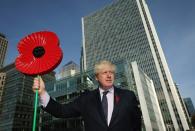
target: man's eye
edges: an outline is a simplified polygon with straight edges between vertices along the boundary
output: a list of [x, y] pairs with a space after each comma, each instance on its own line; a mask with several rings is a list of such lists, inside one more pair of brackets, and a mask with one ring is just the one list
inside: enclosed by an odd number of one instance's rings
[[105, 71], [107, 72], [102, 72], [102, 74], [113, 74], [115, 72], [109, 71]]

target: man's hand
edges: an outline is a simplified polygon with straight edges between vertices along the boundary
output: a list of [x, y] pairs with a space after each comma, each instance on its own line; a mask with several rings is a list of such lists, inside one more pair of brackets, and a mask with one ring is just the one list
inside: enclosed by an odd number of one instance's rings
[[41, 77], [38, 78], [37, 76], [35, 79], [34, 77], [34, 82], [32, 88], [33, 92], [36, 92], [37, 89], [38, 91], [39, 96], [41, 96], [46, 92], [45, 87], [44, 81], [43, 81]]

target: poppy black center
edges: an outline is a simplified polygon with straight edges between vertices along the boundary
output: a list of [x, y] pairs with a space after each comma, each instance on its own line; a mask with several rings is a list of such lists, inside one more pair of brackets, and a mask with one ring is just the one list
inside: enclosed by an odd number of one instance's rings
[[45, 50], [42, 46], [38, 46], [36, 47], [35, 47], [33, 51], [33, 55], [37, 58], [41, 57], [45, 54]]

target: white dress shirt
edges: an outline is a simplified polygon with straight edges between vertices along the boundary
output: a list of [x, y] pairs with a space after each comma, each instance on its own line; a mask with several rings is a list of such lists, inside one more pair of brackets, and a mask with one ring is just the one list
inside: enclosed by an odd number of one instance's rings
[[40, 103], [43, 107], [46, 107], [50, 99], [50, 97], [48, 93], [46, 91], [44, 94], [39, 97]]
[[[111, 119], [114, 106], [114, 88], [113, 87], [107, 90], [108, 91], [109, 91], [106, 96], [107, 97], [108, 105], [108, 116], [107, 123], [109, 126]], [[101, 88], [99, 88], [101, 99], [102, 101], [103, 93], [104, 91], [106, 91]]]

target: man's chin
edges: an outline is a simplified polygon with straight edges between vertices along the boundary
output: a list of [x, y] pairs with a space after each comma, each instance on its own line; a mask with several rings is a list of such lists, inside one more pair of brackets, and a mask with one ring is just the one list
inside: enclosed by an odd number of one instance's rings
[[103, 84], [99, 83], [100, 87], [105, 90], [109, 89], [113, 87], [113, 83], [110, 83], [102, 85]]
[[107, 90], [108, 89], [112, 88], [113, 86], [114, 85], [110, 85], [102, 87]]

